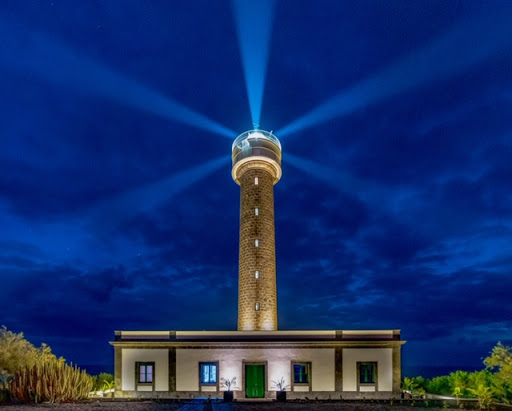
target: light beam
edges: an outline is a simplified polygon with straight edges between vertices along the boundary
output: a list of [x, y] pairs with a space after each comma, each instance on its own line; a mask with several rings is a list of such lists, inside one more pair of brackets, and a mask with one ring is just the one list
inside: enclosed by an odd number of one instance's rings
[[180, 171], [162, 179], [122, 193], [101, 201], [90, 208], [88, 213], [94, 224], [100, 224], [102, 228], [113, 226], [138, 214], [151, 211], [171, 200], [175, 196], [199, 181], [218, 170], [222, 166], [229, 167], [230, 158], [226, 156], [221, 156], [200, 165]]
[[443, 108], [437, 115], [427, 119], [417, 125], [416, 129], [419, 136], [425, 136], [441, 126], [448, 124], [454, 124], [464, 119], [473, 113], [500, 102], [500, 100], [506, 100], [509, 87], [508, 87], [501, 91], [493, 89], [488, 91], [478, 99], [465, 100], [460, 104], [450, 109]]
[[402, 185], [399, 188], [362, 178], [352, 176], [347, 173], [340, 172], [336, 169], [322, 165], [322, 164], [287, 153], [285, 157], [286, 163], [326, 184], [340, 192], [347, 195], [356, 197], [363, 202], [375, 210], [386, 210], [396, 215], [400, 215], [410, 206], [412, 202], [417, 201], [419, 193], [421, 192], [410, 186]]
[[45, 265], [49, 259], [64, 263], [85, 259], [92, 265], [110, 264], [114, 261], [125, 260], [128, 253], [132, 251], [137, 242], [130, 238], [110, 235], [120, 224], [136, 217], [138, 213], [150, 212], [172, 200], [189, 187], [212, 174], [222, 167], [230, 168], [230, 156], [221, 156], [194, 167], [179, 171], [160, 180], [138, 187], [99, 201], [91, 206], [68, 213], [50, 216], [42, 220], [30, 221], [14, 213], [7, 201], [0, 198], [0, 225], [3, 235], [9, 237], [21, 253], [32, 253], [31, 258]]
[[66, 45], [44, 34], [22, 30], [20, 26], [9, 23], [5, 19], [0, 19], [0, 64], [16, 71], [23, 71], [30, 75], [34, 74], [51, 83], [71, 88], [75, 91], [85, 95], [106, 98], [121, 104], [138, 109], [178, 122], [232, 139], [237, 133], [214, 121], [196, 112], [174, 100], [136, 82], [96, 62]]
[[305, 173], [306, 173], [344, 193], [354, 193], [359, 191], [361, 184], [361, 182], [347, 174], [341, 174], [338, 170], [328, 167], [316, 162], [299, 157], [287, 152], [285, 159], [286, 163]]
[[477, 64], [490, 57], [498, 56], [505, 51], [509, 53], [512, 42], [512, 25], [510, 21], [510, 13], [505, 13], [488, 15], [478, 20], [467, 21], [459, 25], [443, 36], [434, 40], [420, 50], [414, 52], [404, 57], [377, 74], [341, 92], [275, 133], [281, 138], [299, 131], [351, 113], [368, 105], [376, 103], [384, 99], [453, 75], [462, 70]]
[[259, 0], [255, 1], [233, 0], [233, 9], [237, 31], [239, 47], [241, 55], [248, 97], [252, 120], [255, 128], [259, 128], [267, 64], [269, 52], [269, 46], [275, 7], [275, 0]]
[[299, 157], [287, 152], [285, 158], [286, 163], [303, 172], [308, 174], [332, 187], [342, 193], [357, 197], [363, 201], [375, 204], [389, 199], [390, 194], [390, 190], [376, 183], [349, 175], [348, 173], [343, 173], [333, 168], [325, 166], [319, 163]]

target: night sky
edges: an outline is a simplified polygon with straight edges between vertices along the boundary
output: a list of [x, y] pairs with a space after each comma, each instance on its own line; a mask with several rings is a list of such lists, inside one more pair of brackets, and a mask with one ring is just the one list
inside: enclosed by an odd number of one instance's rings
[[276, 238], [279, 329], [402, 329], [404, 373], [424, 366], [483, 367], [481, 361], [498, 341], [512, 345], [512, 1], [301, 0], [263, 1], [124, 1], [2, 0], [0, 6], [0, 278], [1, 324], [36, 343], [47, 342], [56, 354], [81, 365], [103, 364], [108, 371], [113, 365], [113, 330], [235, 330], [237, 311], [239, 188], [231, 179], [231, 144], [236, 135], [258, 125], [278, 135], [283, 147], [283, 178], [275, 187]]

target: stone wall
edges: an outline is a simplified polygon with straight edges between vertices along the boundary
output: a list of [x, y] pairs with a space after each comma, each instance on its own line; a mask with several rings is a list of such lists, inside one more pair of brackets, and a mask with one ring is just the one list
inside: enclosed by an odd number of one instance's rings
[[241, 189], [240, 224], [238, 320], [238, 330], [277, 330], [277, 302], [276, 279], [275, 243], [273, 183], [276, 179], [266, 163], [262, 161], [252, 161], [240, 168], [238, 173]]

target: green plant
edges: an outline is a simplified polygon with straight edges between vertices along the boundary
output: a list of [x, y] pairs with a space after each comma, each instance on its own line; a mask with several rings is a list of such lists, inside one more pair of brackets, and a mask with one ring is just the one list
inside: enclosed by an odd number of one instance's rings
[[115, 385], [114, 381], [108, 381], [104, 380], [103, 387], [102, 386], [102, 391], [104, 391], [104, 392], [112, 389], [116, 386]]
[[53, 403], [60, 402], [69, 402], [87, 399], [93, 385], [93, 377], [89, 376], [85, 371], [81, 371], [78, 367], [68, 365], [60, 361], [53, 361], [49, 362], [44, 362], [15, 372], [9, 385], [9, 389], [14, 400], [24, 402], [49, 402]]
[[403, 383], [403, 389], [409, 391], [410, 391], [416, 387], [416, 384], [413, 378], [405, 377]]
[[427, 383], [427, 389], [426, 387], [427, 392], [435, 394], [444, 395], [451, 395], [453, 389], [450, 380], [450, 376], [440, 376], [432, 379]]
[[487, 370], [493, 371], [491, 378], [491, 384], [493, 391], [498, 399], [503, 402], [508, 403], [512, 402], [512, 347], [504, 346], [500, 341], [495, 347], [494, 347], [489, 356], [483, 360]]
[[103, 372], [93, 377], [94, 379], [93, 391], [100, 391], [100, 390], [104, 391], [104, 389], [105, 383], [109, 383], [109, 384], [114, 382], [114, 375], [109, 373]]
[[425, 380], [421, 377], [411, 378], [405, 377], [403, 383], [403, 390], [408, 391], [410, 392], [412, 397], [420, 397], [425, 395], [425, 389], [419, 385], [419, 381], [420, 381], [424, 384], [425, 384]]
[[56, 361], [64, 362], [64, 358], [58, 358], [51, 352], [51, 348], [47, 345], [43, 343], [41, 347], [37, 348], [24, 338], [23, 333], [13, 333], [4, 326], [0, 330], [0, 375], [2, 375], [2, 379], [13, 374], [17, 371], [25, 367], [31, 367], [38, 363], [42, 363]]
[[466, 397], [466, 391], [469, 373], [463, 371], [457, 370], [459, 371], [452, 372], [449, 377], [450, 379], [450, 383], [452, 387], [452, 393], [456, 398], [456, 404], [459, 405], [460, 403], [460, 397]]
[[479, 406], [481, 410], [484, 409], [488, 409], [490, 405], [491, 405], [493, 401], [493, 397], [491, 388], [483, 385], [484, 384], [480, 384], [477, 389], [470, 388], [469, 391], [475, 395], [478, 399]]
[[462, 393], [462, 388], [464, 387], [459, 386], [455, 386], [452, 393], [456, 398], [456, 404], [459, 405], [460, 403], [460, 397]]

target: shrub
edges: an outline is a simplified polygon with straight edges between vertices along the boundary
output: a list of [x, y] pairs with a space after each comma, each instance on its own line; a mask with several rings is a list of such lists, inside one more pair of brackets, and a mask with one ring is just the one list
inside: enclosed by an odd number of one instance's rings
[[4, 325], [0, 331], [0, 372], [5, 375], [10, 375], [20, 368], [27, 366], [33, 366], [37, 359], [37, 350], [31, 343], [24, 339], [23, 333], [17, 334], [7, 330], [7, 329]]
[[406, 377], [404, 378], [403, 385], [403, 389], [410, 392], [413, 398], [414, 397], [421, 397], [425, 395], [425, 391], [424, 386], [426, 385], [426, 381], [423, 377], [419, 376], [419, 377], [410, 378]]
[[9, 389], [14, 400], [22, 402], [69, 402], [83, 400], [87, 399], [90, 392], [93, 386], [93, 377], [89, 376], [85, 371], [81, 371], [78, 367], [74, 367], [66, 364], [62, 361], [49, 361], [37, 364], [32, 367], [26, 367], [15, 372], [9, 385]]
[[427, 390], [429, 393], [441, 395], [451, 395], [453, 390], [450, 380], [450, 376], [440, 376], [432, 379], [428, 382], [427, 386]]
[[13, 374], [17, 371], [27, 367], [32, 367], [37, 363], [51, 362], [55, 361], [64, 363], [64, 357], [57, 358], [52, 352], [50, 347], [43, 343], [41, 347], [37, 348], [24, 338], [23, 332], [17, 334], [7, 330], [4, 325], [0, 330], [0, 375], [2, 380]]
[[491, 375], [491, 381], [494, 394], [499, 400], [508, 403], [512, 403], [512, 347], [505, 346], [499, 341], [488, 357], [483, 360], [487, 370], [494, 371]]
[[469, 389], [470, 392], [475, 395], [478, 399], [479, 408], [482, 410], [484, 409], [488, 409], [491, 404], [492, 404], [493, 400], [493, 396], [491, 388], [482, 384], [479, 384], [479, 385], [476, 389], [470, 388]]
[[[108, 373], [103, 372], [93, 377], [94, 379], [93, 391], [104, 391], [113, 387], [114, 379], [114, 375]], [[110, 388], [105, 388], [108, 387]]]

